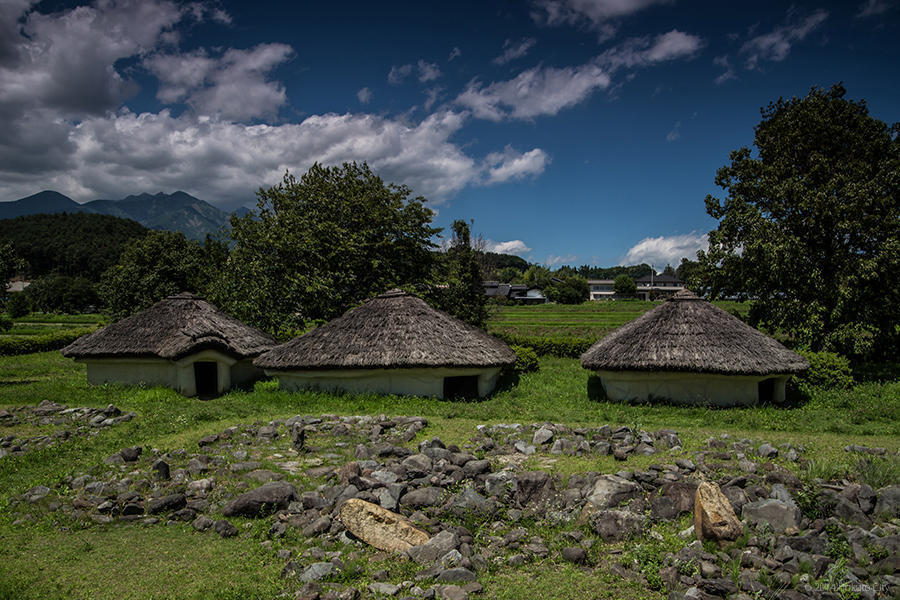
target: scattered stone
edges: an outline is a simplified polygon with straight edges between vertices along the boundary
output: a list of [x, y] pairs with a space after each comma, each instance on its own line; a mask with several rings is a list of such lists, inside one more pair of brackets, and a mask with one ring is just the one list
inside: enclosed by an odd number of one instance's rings
[[589, 519], [590, 524], [594, 531], [606, 542], [620, 541], [632, 535], [640, 534], [644, 530], [645, 517], [628, 511], [612, 510], [606, 510], [593, 513]]
[[587, 552], [581, 547], [566, 547], [562, 549], [561, 553], [564, 560], [577, 564], [585, 564], [587, 559]]
[[694, 505], [694, 529], [698, 540], [733, 540], [742, 534], [743, 528], [727, 498], [723, 495], [718, 485], [710, 482], [701, 482], [697, 489]]
[[433, 564], [450, 551], [456, 549], [459, 543], [458, 537], [455, 533], [448, 531], [442, 531], [427, 541], [419, 545], [415, 545], [405, 551], [417, 564]]
[[201, 438], [198, 442], [198, 446], [201, 447], [209, 446], [213, 444], [219, 440], [219, 434], [212, 434]]
[[208, 529], [214, 525], [214, 521], [210, 518], [204, 515], [200, 515], [193, 521], [192, 526], [195, 530], [200, 531], [204, 531]]
[[336, 570], [334, 565], [330, 562], [317, 562], [306, 568], [298, 577], [302, 581], [307, 582], [318, 581], [333, 574]]
[[215, 532], [219, 534], [222, 538], [228, 538], [236, 536], [239, 532], [237, 528], [227, 520], [220, 520], [215, 522], [214, 527]]
[[299, 500], [300, 496], [294, 486], [285, 482], [271, 482], [253, 490], [241, 494], [223, 507], [222, 512], [223, 516], [236, 516], [257, 517], [267, 512], [279, 509], [286, 509], [291, 501]]
[[376, 582], [368, 585], [367, 589], [368, 589], [370, 593], [377, 595], [390, 596], [396, 596], [400, 590], [400, 586], [388, 583]]
[[429, 541], [430, 537], [427, 533], [417, 528], [403, 516], [384, 509], [377, 505], [358, 499], [349, 499], [341, 505], [339, 516], [340, 520], [350, 533], [373, 547], [390, 552], [403, 552], [415, 547], [419, 547]]
[[763, 443], [757, 450], [758, 455], [763, 458], [773, 458], [778, 456], [778, 449], [768, 443]]
[[170, 467], [168, 463], [163, 460], [159, 459], [154, 462], [151, 467], [155, 474], [155, 478], [159, 480], [166, 481], [170, 479]]
[[548, 443], [553, 440], [554, 434], [552, 430], [546, 427], [540, 427], [534, 434], [532, 440], [532, 445], [537, 447]]
[[137, 446], [123, 449], [120, 453], [122, 459], [126, 462], [133, 462], [137, 461], [140, 456], [142, 452], [142, 447]]
[[752, 525], [767, 524], [777, 533], [783, 533], [794, 534], [798, 532], [801, 515], [799, 508], [791, 503], [776, 499], [766, 499], [745, 504], [742, 509], [742, 518]]
[[638, 497], [642, 495], [642, 488], [636, 483], [615, 475], [601, 475], [596, 482], [591, 492], [587, 497], [587, 501], [597, 508], [600, 509], [612, 508], [624, 502]]
[[433, 487], [426, 487], [413, 490], [403, 495], [400, 499], [400, 505], [413, 508], [423, 508], [433, 506], [438, 503], [444, 492], [443, 488]]
[[476, 576], [473, 572], [466, 568], [460, 567], [456, 567], [443, 570], [439, 573], [436, 579], [439, 583], [470, 582], [476, 580]]
[[158, 513], [175, 511], [184, 508], [186, 505], [186, 499], [184, 494], [180, 493], [176, 493], [152, 500], [148, 505], [147, 510], [148, 514], [158, 514]]

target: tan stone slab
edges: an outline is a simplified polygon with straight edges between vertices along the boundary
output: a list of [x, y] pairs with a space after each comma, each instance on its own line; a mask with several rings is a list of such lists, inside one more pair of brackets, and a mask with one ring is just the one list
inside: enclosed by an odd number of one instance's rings
[[415, 527], [403, 516], [387, 510], [375, 504], [360, 499], [352, 498], [343, 503], [339, 512], [339, 518], [344, 525], [353, 535], [378, 549], [391, 552], [404, 552], [411, 547], [419, 545], [429, 541], [430, 537], [427, 533]]
[[717, 484], [704, 481], [697, 488], [694, 505], [694, 521], [695, 533], [698, 540], [733, 540], [740, 536], [743, 531], [742, 525], [736, 516], [730, 502], [722, 492]]

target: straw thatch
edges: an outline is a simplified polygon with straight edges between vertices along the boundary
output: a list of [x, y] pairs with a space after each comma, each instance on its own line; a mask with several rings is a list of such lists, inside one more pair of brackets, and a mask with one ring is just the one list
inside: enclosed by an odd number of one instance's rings
[[514, 364], [516, 354], [502, 341], [441, 311], [432, 308], [424, 301], [400, 290], [392, 290], [372, 299], [323, 326], [265, 353], [254, 361], [254, 365], [269, 370], [310, 370], [439, 367], [498, 367]]
[[696, 296], [688, 290], [682, 290], [662, 304], [605, 336], [582, 355], [582, 366], [592, 370], [615, 371], [659, 371], [751, 375], [786, 374], [801, 372], [810, 366], [805, 359], [727, 312]]
[[184, 292], [166, 298], [149, 308], [80, 338], [62, 350], [63, 356], [79, 358], [122, 357], [157, 357], [169, 360], [177, 360], [202, 350], [212, 349], [237, 358], [252, 358], [273, 347], [278, 343], [273, 337], [220, 311], [210, 303], [191, 293]]

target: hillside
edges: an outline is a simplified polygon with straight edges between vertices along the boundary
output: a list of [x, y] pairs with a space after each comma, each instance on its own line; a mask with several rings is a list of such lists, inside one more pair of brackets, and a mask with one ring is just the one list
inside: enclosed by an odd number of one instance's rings
[[[202, 239], [208, 234], [212, 234], [229, 225], [229, 214], [204, 201], [183, 192], [132, 195], [119, 200], [100, 199], [81, 204], [56, 191], [44, 191], [37, 194], [10, 202], [0, 202], [0, 220], [38, 214], [52, 214], [80, 212], [107, 215], [133, 220], [147, 228], [182, 232], [191, 239]], [[239, 210], [237, 214], [244, 214], [244, 210]]]

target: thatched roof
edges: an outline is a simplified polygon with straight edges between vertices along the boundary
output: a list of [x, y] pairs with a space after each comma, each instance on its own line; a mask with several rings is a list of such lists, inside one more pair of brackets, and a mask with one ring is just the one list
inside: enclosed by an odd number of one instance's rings
[[304, 335], [264, 353], [253, 362], [256, 366], [273, 370], [311, 370], [432, 367], [494, 367], [514, 364], [516, 354], [502, 341], [441, 311], [432, 308], [424, 301], [400, 290], [392, 290], [370, 300], [340, 317]]
[[176, 360], [204, 349], [213, 349], [236, 358], [254, 357], [278, 344], [273, 337], [222, 312], [210, 303], [191, 293], [184, 292], [166, 298], [147, 309], [78, 339], [61, 351], [64, 356], [78, 358], [121, 357], [157, 357], [170, 360]]
[[686, 290], [682, 290], [662, 304], [605, 336], [582, 355], [582, 365], [587, 369], [613, 371], [666, 371], [747, 375], [790, 374], [803, 371], [810, 366], [807, 361], [778, 342], [746, 324], [737, 318]]

